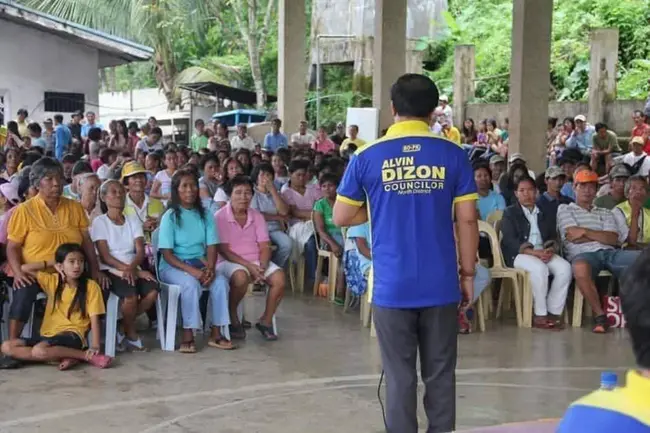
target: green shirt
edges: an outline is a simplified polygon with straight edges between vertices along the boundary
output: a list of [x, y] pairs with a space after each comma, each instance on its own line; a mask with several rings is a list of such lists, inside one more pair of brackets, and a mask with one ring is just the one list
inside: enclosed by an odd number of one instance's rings
[[620, 152], [621, 150], [618, 144], [617, 135], [613, 132], [608, 130], [607, 133], [606, 138], [601, 138], [597, 132], [592, 135], [592, 143], [593, 149], [600, 150], [604, 150], [609, 149], [613, 152]]
[[199, 136], [195, 133], [191, 138], [191, 142], [190, 142], [192, 150], [196, 152], [198, 152], [200, 149], [205, 148], [208, 146], [208, 137], [204, 135]]
[[333, 209], [332, 207], [326, 198], [321, 198], [315, 202], [313, 210], [323, 215], [326, 231], [327, 229], [328, 234], [337, 236], [341, 234], [340, 228], [336, 226], [333, 222]]
[[607, 194], [602, 196], [595, 199], [594, 204], [597, 207], [603, 208], [611, 210], [619, 204], [625, 201], [625, 197], [617, 201], [611, 194]]

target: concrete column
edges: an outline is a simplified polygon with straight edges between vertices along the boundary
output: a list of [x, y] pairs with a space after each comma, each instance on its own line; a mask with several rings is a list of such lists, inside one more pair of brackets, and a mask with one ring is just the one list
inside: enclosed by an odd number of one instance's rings
[[376, 0], [375, 15], [374, 60], [373, 85], [373, 106], [379, 109], [379, 130], [389, 127], [393, 122], [390, 106], [390, 87], [406, 70], [406, 28], [407, 0]]
[[603, 121], [608, 121], [605, 118], [605, 107], [607, 103], [616, 99], [616, 74], [618, 57], [619, 41], [619, 31], [615, 28], [609, 29], [596, 29], [591, 32], [590, 37], [590, 65], [589, 78], [588, 121], [593, 124]]
[[539, 173], [544, 169], [545, 151], [545, 134], [547, 126], [550, 84], [550, 58], [553, 0], [513, 0], [512, 56], [511, 63], [509, 114], [510, 126], [509, 153], [522, 152], [527, 158], [529, 167]]
[[453, 111], [454, 115], [453, 122], [456, 127], [461, 128], [465, 119], [466, 104], [474, 97], [475, 89], [475, 49], [474, 45], [455, 45], [454, 78], [453, 93], [454, 91], [453, 104]]
[[278, 50], [278, 116], [283, 122], [285, 132], [290, 133], [298, 130], [299, 122], [305, 118], [305, 96], [306, 92], [305, 79], [307, 71], [307, 65], [305, 54], [306, 13], [304, 1], [286, 0], [279, 0], [279, 14], [278, 31], [279, 35]]

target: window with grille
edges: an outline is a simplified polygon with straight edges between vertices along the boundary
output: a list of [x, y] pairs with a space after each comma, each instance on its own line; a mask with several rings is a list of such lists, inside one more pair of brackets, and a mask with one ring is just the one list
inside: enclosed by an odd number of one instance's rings
[[67, 113], [71, 113], [79, 110], [83, 112], [85, 108], [85, 95], [80, 93], [47, 92], [44, 93], [44, 109], [46, 112]]

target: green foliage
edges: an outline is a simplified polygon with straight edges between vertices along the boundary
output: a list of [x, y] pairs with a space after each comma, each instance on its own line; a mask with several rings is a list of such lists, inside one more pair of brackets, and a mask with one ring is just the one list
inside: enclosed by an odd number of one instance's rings
[[[589, 61], [589, 34], [592, 29], [612, 27], [619, 29], [618, 99], [623, 99], [644, 97], [647, 93], [647, 80], [650, 74], [650, 66], [644, 62], [650, 55], [650, 0], [555, 0], [554, 9], [551, 54], [551, 88], [550, 98], [560, 100], [584, 100], [587, 96]], [[430, 75], [439, 82], [444, 93], [452, 93], [454, 44], [474, 44], [476, 52], [476, 77], [488, 77], [476, 82], [476, 102], [507, 102], [509, 92], [509, 78], [512, 23], [512, 0], [449, 0], [449, 13], [446, 18], [449, 29], [445, 39], [419, 46], [427, 51], [426, 57], [433, 70]]]

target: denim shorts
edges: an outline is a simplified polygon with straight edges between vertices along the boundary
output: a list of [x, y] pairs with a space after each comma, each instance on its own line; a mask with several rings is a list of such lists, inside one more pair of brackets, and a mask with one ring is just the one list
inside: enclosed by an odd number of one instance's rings
[[642, 251], [622, 250], [616, 249], [604, 249], [593, 252], [581, 253], [574, 257], [571, 262], [582, 261], [586, 262], [590, 265], [592, 278], [595, 281], [601, 271], [606, 270], [612, 273], [616, 278], [620, 278], [625, 270], [634, 263]]
[[35, 346], [39, 343], [44, 342], [51, 346], [57, 346], [80, 350], [84, 349], [84, 344], [80, 336], [73, 332], [63, 332], [50, 337], [46, 337], [42, 336], [34, 338], [22, 339], [27, 347], [31, 347]]

